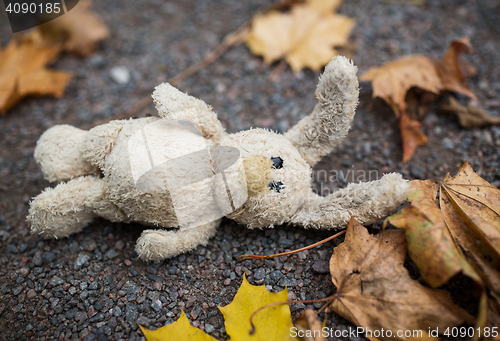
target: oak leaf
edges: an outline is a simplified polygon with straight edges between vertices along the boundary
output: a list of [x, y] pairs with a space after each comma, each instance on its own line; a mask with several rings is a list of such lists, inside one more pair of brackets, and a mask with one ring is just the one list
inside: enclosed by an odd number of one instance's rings
[[102, 20], [91, 11], [91, 0], [81, 1], [70, 11], [64, 15], [37, 27], [41, 32], [44, 39], [57, 44], [62, 44], [64, 50], [85, 57], [94, 52], [98, 46], [98, 42], [109, 37], [109, 30]]
[[46, 96], [61, 97], [72, 75], [69, 72], [50, 70], [45, 67], [55, 60], [60, 52], [60, 48], [56, 46], [41, 45], [30, 36], [25, 36], [20, 39], [12, 39], [10, 43], [3, 49], [0, 48], [0, 113], [4, 114], [14, 105], [24, 97], [29, 96]]
[[288, 294], [286, 287], [283, 291], [276, 293], [271, 293], [263, 286], [253, 286], [249, 284], [245, 277], [232, 302], [228, 305], [224, 307], [219, 307], [224, 317], [226, 330], [232, 341], [262, 340], [271, 341], [282, 341], [296, 339], [291, 336], [290, 331], [293, 327], [290, 310], [288, 304], [284, 304], [267, 307], [255, 314], [253, 321], [255, 328], [253, 333], [251, 333], [252, 329], [250, 318], [253, 313], [260, 308], [268, 304], [279, 302], [286, 302]]
[[265, 64], [270, 64], [274, 61], [284, 58], [295, 72], [307, 67], [318, 70], [329, 62], [331, 58], [337, 54], [334, 46], [344, 46], [348, 41], [348, 37], [355, 23], [355, 20], [332, 12], [340, 5], [341, 1], [335, 0], [310, 0], [305, 3], [294, 5], [289, 12], [284, 13], [273, 10], [266, 14], [259, 14], [253, 18], [251, 31], [248, 36], [246, 42], [251, 51], [255, 54], [263, 56]]
[[216, 339], [207, 334], [201, 330], [192, 326], [184, 313], [181, 309], [181, 314], [180, 318], [176, 321], [169, 325], [164, 326], [156, 330], [150, 330], [140, 325], [139, 325], [147, 341], [158, 341], [179, 340], [202, 341], [216, 341]]
[[[412, 191], [409, 197], [410, 205], [387, 219], [391, 224], [406, 231], [409, 255], [420, 270], [422, 278], [433, 287], [439, 287], [460, 271], [471, 278], [483, 289], [477, 325], [485, 324], [487, 314], [490, 321], [500, 317], [500, 275], [498, 271], [500, 267], [500, 191], [476, 174], [466, 161], [463, 165], [459, 166], [457, 176], [451, 177], [448, 173], [442, 181], [434, 182], [429, 180], [423, 181], [412, 181]], [[490, 300], [486, 295], [485, 288], [489, 289]]]
[[480, 108], [475, 106], [469, 102], [467, 107], [460, 104], [456, 99], [452, 97], [448, 97], [441, 105], [439, 109], [442, 111], [451, 113], [455, 114], [458, 118], [459, 122], [462, 127], [471, 128], [479, 127], [492, 124], [500, 124], [500, 117], [491, 116], [487, 112]]
[[[407, 340], [413, 338], [396, 333], [401, 330], [421, 331], [419, 335], [412, 334], [423, 340], [434, 339], [427, 331], [437, 328], [444, 331], [448, 327], [457, 326], [464, 322], [470, 322], [474, 319], [464, 311], [454, 305], [448, 292], [424, 287], [417, 281], [412, 279], [403, 265], [406, 254], [406, 242], [404, 232], [399, 230], [386, 230], [374, 236], [369, 234], [366, 228], [359, 224], [355, 219], [351, 219], [347, 231], [345, 241], [335, 249], [330, 262], [330, 269], [333, 283], [337, 286], [337, 294], [330, 307], [335, 312], [359, 326], [372, 331], [372, 334], [365, 332], [365, 336], [372, 340]], [[379, 333], [383, 328], [385, 332], [384, 337]], [[379, 331], [378, 338], [373, 331]], [[390, 330], [392, 336], [388, 335]]]

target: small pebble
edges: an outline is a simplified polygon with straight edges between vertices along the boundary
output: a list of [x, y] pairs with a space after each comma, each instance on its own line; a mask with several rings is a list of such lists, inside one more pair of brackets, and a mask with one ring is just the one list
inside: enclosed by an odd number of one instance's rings
[[91, 257], [87, 254], [82, 253], [80, 254], [79, 254], [77, 259], [75, 262], [74, 266], [74, 270], [78, 270], [80, 269], [87, 263], [90, 258]]
[[329, 264], [329, 263], [323, 260], [317, 260], [313, 263], [312, 268], [312, 269], [318, 273], [322, 274], [326, 273], [330, 273]]
[[105, 254], [106, 257], [110, 259], [112, 259], [118, 256], [118, 253], [113, 249], [109, 249]]
[[118, 67], [113, 67], [110, 72], [110, 75], [113, 81], [121, 85], [127, 84], [130, 80], [131, 77], [129, 69], [125, 67], [121, 66], [116, 66]]

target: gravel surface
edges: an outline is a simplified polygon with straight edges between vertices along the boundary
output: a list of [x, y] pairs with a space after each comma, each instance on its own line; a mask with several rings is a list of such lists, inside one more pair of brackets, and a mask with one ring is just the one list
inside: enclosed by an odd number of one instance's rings
[[[205, 247], [157, 264], [149, 264], [138, 260], [133, 245], [144, 227], [136, 224], [114, 224], [98, 219], [81, 233], [61, 240], [44, 240], [30, 234], [25, 218], [30, 198], [48, 186], [33, 158], [34, 146], [41, 132], [56, 124], [70, 124], [81, 127], [129, 109], [155, 86], [199, 60], [219, 43], [223, 37], [269, 5], [272, 1], [189, 0], [173, 2], [120, 0], [94, 2], [94, 8], [109, 26], [112, 38], [87, 60], [64, 54], [53, 67], [75, 73], [62, 99], [33, 98], [25, 100], [0, 119], [0, 306], [0, 338], [7, 340], [70, 340], [141, 340], [137, 322], [154, 329], [177, 320], [182, 308], [193, 324], [220, 339], [228, 339], [217, 304], [223, 306], [231, 302], [245, 273], [251, 284], [265, 284], [274, 293], [288, 286], [290, 300], [325, 298], [336, 291], [328, 273], [328, 262], [334, 246], [343, 238], [317, 248], [274, 261], [247, 261], [237, 264], [234, 258], [243, 253], [267, 254], [299, 248], [327, 237], [329, 232], [281, 226], [271, 230], [250, 230], [225, 219], [215, 238]], [[358, 20], [351, 37], [355, 49], [352, 56], [361, 71], [406, 54], [424, 53], [439, 59], [452, 39], [469, 35], [476, 52], [467, 59], [478, 68], [478, 75], [469, 82], [481, 105], [491, 114], [499, 115], [500, 67], [497, 61], [500, 50], [500, 9], [498, 1], [475, 0], [463, 1], [429, 1], [423, 6], [392, 3], [388, 1], [359, 0], [344, 2], [339, 11]], [[401, 142], [397, 122], [390, 108], [381, 101], [371, 99], [371, 85], [362, 82], [360, 104], [351, 131], [344, 143], [317, 165], [316, 170], [337, 170], [337, 181], [317, 175], [314, 186], [325, 193], [357, 180], [359, 170], [372, 170], [372, 179], [393, 171], [402, 172], [407, 179], [439, 179], [467, 158], [480, 176], [500, 187], [500, 127], [461, 129], [455, 117], [439, 115], [435, 104], [422, 122], [430, 144], [419, 148], [410, 163], [402, 164]], [[258, 126], [285, 131], [313, 109], [318, 73], [307, 70], [294, 75], [289, 68], [273, 83], [267, 79], [273, 69], [241, 45], [232, 48], [212, 65], [179, 84], [178, 88], [211, 103], [229, 133]], [[0, 12], [0, 40], [3, 46], [11, 39], [5, 11]], [[329, 313], [326, 326], [338, 329], [355, 327], [341, 317]], [[295, 318], [305, 308], [305, 304], [296, 304], [291, 307]], [[465, 285], [449, 285], [457, 299]], [[138, 114], [156, 113], [150, 105]], [[381, 224], [376, 224], [369, 229], [377, 233]], [[471, 312], [476, 308], [463, 303]], [[308, 307], [321, 308], [320, 303]]]

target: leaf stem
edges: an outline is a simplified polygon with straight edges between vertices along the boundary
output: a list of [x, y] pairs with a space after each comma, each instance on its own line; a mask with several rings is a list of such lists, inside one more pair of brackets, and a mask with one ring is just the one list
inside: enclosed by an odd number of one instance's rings
[[298, 249], [281, 253], [270, 255], [253, 255], [247, 254], [241, 255], [237, 257], [236, 261], [239, 262], [246, 260], [255, 259], [270, 259], [274, 258], [293, 254], [298, 253], [302, 251], [307, 250], [327, 242], [345, 233], [347, 231], [345, 230], [342, 231], [334, 235], [320, 241], [311, 245]]

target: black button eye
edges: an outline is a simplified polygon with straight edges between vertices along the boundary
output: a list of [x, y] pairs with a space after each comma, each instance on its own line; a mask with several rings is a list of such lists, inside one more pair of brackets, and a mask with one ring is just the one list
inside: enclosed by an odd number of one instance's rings
[[268, 185], [270, 188], [270, 190], [273, 190], [279, 193], [280, 193], [283, 188], [284, 190], [284, 184], [281, 182], [277, 182], [273, 181], [268, 184]]
[[280, 169], [283, 168], [283, 160], [279, 157], [272, 157], [271, 160], [273, 163], [273, 164], [272, 168], [276, 169]]

